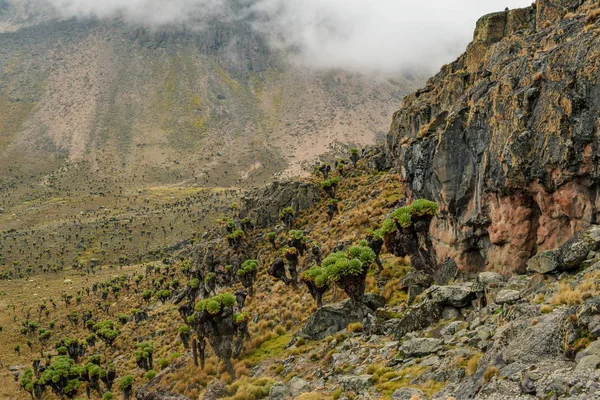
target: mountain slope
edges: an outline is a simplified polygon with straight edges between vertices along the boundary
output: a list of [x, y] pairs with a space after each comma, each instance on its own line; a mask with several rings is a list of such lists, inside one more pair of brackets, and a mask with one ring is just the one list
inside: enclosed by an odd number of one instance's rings
[[[139, 176], [141, 183], [198, 183], [208, 186], [236, 185], [243, 181], [261, 183], [281, 172], [300, 173], [302, 165], [329, 151], [332, 142], [364, 144], [373, 143], [377, 135], [381, 135], [395, 105], [416, 83], [412, 77], [386, 80], [338, 71], [311, 72], [288, 61], [287, 54], [271, 48], [266, 37], [252, 28], [250, 22], [211, 22], [201, 30], [174, 28], [149, 30], [117, 21], [39, 19], [39, 23], [0, 33], [0, 163], [2, 176], [11, 176], [6, 168], [21, 169], [30, 173], [47, 173], [67, 162], [87, 162], [102, 173], [117, 165], [122, 173]], [[306, 142], [314, 143], [310, 152], [302, 144]], [[3, 19], [7, 24], [14, 19], [13, 13]]]

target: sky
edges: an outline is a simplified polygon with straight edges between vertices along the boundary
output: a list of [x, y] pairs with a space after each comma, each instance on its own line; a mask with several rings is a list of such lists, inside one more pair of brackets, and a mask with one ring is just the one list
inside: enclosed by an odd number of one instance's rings
[[119, 15], [132, 22], [152, 27], [218, 18], [233, 21], [245, 18], [250, 13], [256, 16], [255, 28], [268, 34], [274, 46], [284, 46], [296, 49], [299, 61], [312, 68], [340, 68], [360, 72], [398, 73], [407, 70], [424, 69], [434, 71], [444, 64], [453, 60], [462, 53], [471, 39], [477, 19], [486, 13], [521, 7], [530, 6], [531, 0], [175, 0], [48, 0], [66, 17], [81, 17], [112, 18]]

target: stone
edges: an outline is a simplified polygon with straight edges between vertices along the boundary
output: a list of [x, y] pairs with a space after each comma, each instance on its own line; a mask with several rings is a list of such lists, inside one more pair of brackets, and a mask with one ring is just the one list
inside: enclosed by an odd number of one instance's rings
[[596, 355], [600, 356], [600, 340], [596, 340], [588, 345], [585, 349], [577, 353], [576, 357], [576, 361], [578, 362], [584, 357], [590, 355]]
[[483, 272], [478, 275], [478, 278], [480, 282], [481, 282], [487, 286], [492, 287], [498, 287], [502, 285], [506, 280], [504, 276], [500, 274], [495, 272], [487, 271], [488, 272]]
[[587, 355], [582, 358], [578, 363], [576, 367], [576, 370], [580, 371], [587, 370], [595, 370], [600, 363], [600, 356], [596, 355]]
[[392, 400], [414, 400], [418, 399], [419, 400], [423, 400], [427, 398], [424, 393], [420, 390], [413, 388], [400, 388], [395, 390], [392, 394]]
[[406, 357], [420, 357], [428, 355], [437, 351], [442, 347], [443, 341], [439, 339], [431, 338], [418, 338], [405, 341], [400, 346], [400, 352]]
[[521, 294], [519, 291], [515, 290], [505, 289], [507, 290], [502, 290], [498, 292], [494, 301], [498, 304], [512, 303], [517, 301], [521, 298]]
[[424, 301], [409, 308], [402, 317], [384, 322], [384, 330], [386, 334], [392, 335], [398, 340], [402, 339], [407, 333], [422, 329], [437, 322], [442, 316], [443, 307], [438, 303], [431, 301]]
[[[298, 336], [304, 337], [313, 340], [321, 340], [346, 328], [351, 323], [358, 322], [362, 322], [361, 316], [350, 300], [348, 299], [338, 303], [326, 305], [318, 309], [307, 321], [298, 334]], [[382, 307], [385, 303], [385, 299], [381, 296], [373, 294], [366, 294], [364, 298], [364, 305], [362, 305], [362, 317], [370, 313], [374, 313], [377, 308]]]
[[584, 234], [573, 238], [569, 240], [559, 248], [560, 260], [560, 266], [561, 270], [570, 270], [578, 268], [582, 262], [586, 260], [589, 253], [594, 249], [595, 245], [594, 240], [588, 237]]
[[304, 393], [310, 392], [312, 390], [309, 382], [299, 377], [295, 376], [288, 382], [289, 389], [293, 397], [296, 397], [301, 394]]
[[286, 400], [292, 398], [292, 394], [288, 386], [280, 382], [276, 382], [271, 388], [269, 392], [268, 400]]
[[431, 367], [439, 365], [440, 361], [440, 358], [437, 356], [433, 355], [422, 360], [419, 364], [420, 366], [427, 367]]
[[371, 381], [372, 375], [362, 375], [358, 376], [352, 375], [343, 375], [338, 378], [338, 382], [341, 386], [344, 391], [354, 392], [357, 393], [361, 393], [372, 385]]
[[433, 278], [429, 275], [424, 272], [415, 269], [411, 269], [400, 281], [399, 289], [404, 290], [412, 286], [419, 286], [427, 288], [433, 283]]
[[454, 335], [463, 327], [464, 323], [465, 322], [459, 321], [453, 321], [441, 329], [440, 334], [443, 338], [448, 338]]
[[527, 271], [533, 273], [537, 273], [544, 274], [552, 272], [557, 271], [559, 267], [557, 255], [555, 251], [550, 250], [539, 253], [530, 259], [527, 263]]
[[204, 394], [202, 398], [204, 400], [216, 400], [231, 396], [232, 394], [227, 388], [224, 383], [214, 378], [208, 385]]
[[477, 297], [476, 293], [473, 289], [473, 283], [462, 284], [443, 286], [433, 286], [425, 292], [423, 293], [422, 297], [426, 297], [442, 305], [448, 305], [459, 308], [469, 305], [471, 301]]
[[579, 306], [576, 313], [579, 322], [584, 325], [591, 334], [595, 337], [600, 337], [600, 296], [595, 296], [585, 300], [584, 303]]
[[[139, 400], [190, 400], [188, 397], [176, 394], [171, 393], [166, 391], [159, 391], [154, 392], [148, 391], [138, 391], [136, 394], [136, 399]], [[203, 400], [216, 400], [225, 397], [230, 396], [229, 395], [218, 397], [206, 397], [206, 394], [203, 398]]]

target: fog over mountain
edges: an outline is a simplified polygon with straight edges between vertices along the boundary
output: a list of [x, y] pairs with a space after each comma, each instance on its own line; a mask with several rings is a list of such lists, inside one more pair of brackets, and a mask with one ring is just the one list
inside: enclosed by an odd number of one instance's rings
[[453, 60], [470, 40], [477, 18], [486, 13], [530, 5], [530, 0], [461, 0], [457, 1], [431, 0], [416, 2], [407, 0], [154, 0], [49, 0], [63, 16], [110, 18], [119, 16], [136, 23], [157, 27], [169, 24], [183, 24], [201, 27], [203, 21], [215, 18], [230, 20], [253, 18], [256, 29], [269, 33], [273, 44], [294, 48], [301, 62], [316, 68], [341, 68], [364, 72], [374, 71], [392, 73], [407, 69], [424, 68], [435, 70], [442, 64]]

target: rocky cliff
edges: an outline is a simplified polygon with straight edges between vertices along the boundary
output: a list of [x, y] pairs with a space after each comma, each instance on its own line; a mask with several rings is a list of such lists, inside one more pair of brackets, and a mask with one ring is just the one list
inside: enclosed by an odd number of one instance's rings
[[504, 272], [521, 271], [529, 257], [541, 250], [562, 244], [576, 232], [599, 220], [600, 212], [600, 130], [600, 28], [598, 2], [590, 0], [539, 0], [530, 7], [486, 15], [478, 21], [473, 40], [464, 54], [429, 80], [424, 88], [405, 98], [402, 109], [395, 114], [387, 142], [388, 152], [406, 181], [408, 194], [414, 197], [426, 197], [441, 203], [442, 214], [434, 225], [435, 246], [440, 260], [451, 255], [463, 269], [474, 270], [490, 269]]

